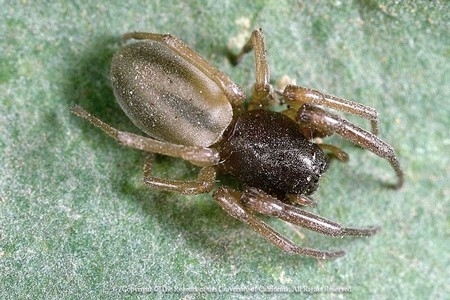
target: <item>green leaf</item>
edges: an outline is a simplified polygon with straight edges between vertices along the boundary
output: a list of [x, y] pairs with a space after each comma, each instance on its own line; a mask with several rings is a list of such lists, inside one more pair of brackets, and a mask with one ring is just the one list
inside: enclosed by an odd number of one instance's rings
[[[255, 1], [252, 5], [241, 1], [192, 1], [188, 3], [131, 1], [125, 3], [76, 1], [54, 3], [26, 1], [2, 3], [0, 13], [0, 141], [0, 298], [93, 298], [147, 294], [154, 297], [217, 296], [216, 290], [233, 297], [265, 296], [269, 298], [296, 296], [287, 291], [330, 298], [342, 295], [356, 299], [378, 296], [382, 298], [435, 298], [450, 293], [447, 281], [449, 275], [450, 198], [449, 177], [450, 79], [449, 6], [447, 1], [373, 1], [344, 2]], [[392, 190], [385, 186], [395, 180], [394, 173], [385, 161], [337, 137], [327, 140], [346, 150], [352, 158], [347, 165], [334, 161], [315, 196], [320, 205], [311, 211], [349, 226], [382, 225], [382, 233], [367, 239], [334, 239], [293, 227], [275, 219], [264, 219], [299, 245], [323, 249], [345, 249], [348, 255], [335, 261], [319, 262], [313, 259], [287, 255], [226, 214], [212, 199], [211, 195], [185, 196], [148, 189], [141, 183], [144, 153], [122, 147], [98, 130], [71, 114], [69, 109], [75, 102], [119, 129], [138, 132], [116, 104], [108, 79], [110, 58], [120, 45], [120, 34], [131, 31], [169, 32], [181, 38], [207, 60], [228, 74], [249, 93], [254, 80], [254, 58], [249, 54], [237, 68], [227, 61], [227, 51], [238, 51], [252, 30], [261, 26], [265, 33], [273, 83], [287, 75], [299, 84], [350, 99], [376, 108], [380, 115], [380, 136], [395, 148], [405, 170], [406, 182], [401, 190]], [[157, 175], [175, 178], [195, 176], [196, 169], [183, 161], [160, 157], [154, 168]], [[353, 121], [368, 129], [368, 123], [349, 116]]]

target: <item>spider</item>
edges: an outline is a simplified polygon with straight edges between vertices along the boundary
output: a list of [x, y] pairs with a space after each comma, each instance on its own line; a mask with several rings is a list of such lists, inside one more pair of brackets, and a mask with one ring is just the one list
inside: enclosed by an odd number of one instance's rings
[[[403, 171], [392, 147], [378, 137], [378, 115], [376, 110], [367, 106], [296, 85], [287, 85], [283, 91], [275, 91], [269, 83], [269, 68], [267, 62], [264, 36], [261, 29], [256, 29], [235, 59], [238, 63], [245, 54], [253, 50], [255, 59], [256, 77], [251, 99], [244, 106], [245, 95], [241, 88], [226, 75], [215, 68], [180, 40], [172, 35], [140, 32], [127, 33], [122, 37], [128, 42], [113, 57], [110, 75], [115, 96], [122, 109], [136, 126], [146, 133], [148, 137], [118, 130], [98, 119], [79, 106], [73, 107], [72, 112], [99, 128], [122, 145], [148, 152], [144, 167], [144, 185], [160, 190], [189, 194], [208, 193], [214, 189], [217, 173], [233, 176], [241, 185], [238, 189], [225, 184], [216, 188], [212, 195], [216, 202], [229, 214], [249, 226], [268, 241], [290, 254], [297, 254], [322, 259], [333, 259], [344, 255], [344, 250], [328, 251], [298, 246], [258, 218], [259, 214], [278, 218], [313, 231], [334, 237], [354, 236], [359, 237], [373, 236], [378, 230], [378, 226], [355, 228], [347, 227], [302, 209], [301, 206], [315, 206], [316, 202], [309, 196], [317, 189], [319, 179], [329, 166], [327, 152], [345, 162], [348, 158], [347, 154], [339, 148], [328, 144], [313, 142], [315, 138], [337, 134], [387, 160], [395, 171], [398, 179], [396, 187], [401, 187], [404, 179]], [[201, 168], [196, 179], [191, 181], [171, 180], [153, 176], [151, 170], [155, 153], [184, 159]], [[356, 115], [371, 122], [371, 133], [361, 128], [319, 106], [333, 109]], [[288, 108], [280, 112], [270, 111], [268, 105], [283, 104]]]

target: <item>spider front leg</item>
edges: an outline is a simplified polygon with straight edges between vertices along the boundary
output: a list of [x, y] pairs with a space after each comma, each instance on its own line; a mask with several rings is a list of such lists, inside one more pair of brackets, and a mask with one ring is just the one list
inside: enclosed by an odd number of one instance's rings
[[240, 201], [246, 196], [242, 193], [226, 187], [220, 187], [214, 194], [214, 199], [219, 203], [222, 208], [235, 218], [241, 221], [253, 229], [257, 233], [276, 246], [290, 254], [296, 254], [314, 257], [318, 259], [333, 259], [344, 256], [345, 252], [343, 251], [327, 251], [295, 246], [293, 242], [280, 234], [264, 222], [258, 219], [245, 208]]
[[378, 112], [375, 109], [352, 101], [327, 94], [325, 94], [319, 91], [295, 85], [287, 85], [282, 94], [287, 104], [291, 107], [294, 112], [298, 111], [303, 104], [320, 105], [344, 112], [352, 114], [371, 121], [371, 130], [373, 134], [377, 135], [379, 130]]
[[394, 187], [399, 188], [403, 185], [404, 179], [404, 174], [394, 150], [390, 145], [383, 141], [374, 134], [367, 131], [342, 118], [338, 115], [332, 114], [320, 108], [305, 103], [298, 112], [298, 122], [303, 125], [316, 129], [336, 133], [358, 145], [387, 160], [390, 164], [396, 173], [398, 180], [396, 186]]
[[295, 206], [284, 203], [276, 198], [256, 188], [247, 188], [242, 196], [241, 201], [244, 206], [250, 210], [266, 215], [279, 218], [293, 224], [327, 235], [335, 237], [355, 236], [356, 237], [367, 237], [376, 234], [379, 228], [375, 226], [364, 228], [358, 228], [344, 227], [337, 223], [317, 215], [301, 209]]

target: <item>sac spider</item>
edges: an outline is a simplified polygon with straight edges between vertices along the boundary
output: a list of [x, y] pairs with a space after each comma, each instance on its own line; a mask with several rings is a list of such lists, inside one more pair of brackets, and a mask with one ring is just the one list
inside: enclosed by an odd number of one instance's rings
[[[73, 107], [73, 113], [88, 121], [125, 146], [149, 152], [144, 167], [144, 183], [152, 188], [184, 194], [197, 194], [210, 192], [214, 188], [217, 172], [234, 177], [244, 187], [238, 190], [224, 184], [214, 191], [213, 198], [230, 215], [246, 224], [267, 240], [288, 253], [304, 255], [322, 259], [333, 259], [344, 255], [344, 251], [326, 251], [297, 246], [257, 217], [255, 213], [275, 217], [320, 233], [334, 237], [355, 236], [360, 237], [373, 236], [379, 227], [355, 228], [346, 227], [300, 208], [300, 206], [315, 206], [315, 202], [307, 196], [317, 190], [319, 178], [328, 169], [328, 160], [323, 149], [344, 161], [348, 158], [344, 151], [332, 145], [311, 142], [313, 138], [337, 134], [387, 160], [395, 171], [398, 178], [396, 188], [402, 187], [404, 174], [392, 147], [378, 137], [378, 115], [375, 109], [347, 100], [295, 85], [289, 85], [282, 91], [274, 92], [269, 82], [269, 71], [263, 34], [260, 28], [253, 31], [249, 40], [236, 58], [237, 63], [247, 52], [254, 51], [256, 72], [256, 80], [248, 107], [244, 106], [245, 94], [229, 77], [212, 66], [180, 40], [171, 35], [138, 32], [125, 34], [123, 39], [135, 41], [124, 45], [113, 58], [111, 70], [112, 84], [116, 98], [124, 111], [136, 126], [146, 133], [148, 137], [120, 131], [106, 124], [79, 106]], [[151, 173], [153, 157], [155, 153], [184, 159], [201, 168], [195, 181], [172, 180], [154, 177]], [[317, 106], [326, 107], [352, 114], [370, 120], [372, 128], [369, 132]], [[289, 107], [281, 112], [268, 111], [268, 106], [274, 103], [285, 104]]]

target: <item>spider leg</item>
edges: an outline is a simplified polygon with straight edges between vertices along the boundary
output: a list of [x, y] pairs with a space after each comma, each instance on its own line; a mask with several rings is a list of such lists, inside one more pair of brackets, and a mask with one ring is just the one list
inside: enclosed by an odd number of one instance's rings
[[284, 203], [276, 198], [256, 188], [247, 188], [242, 196], [241, 201], [245, 207], [253, 211], [266, 215], [282, 219], [288, 222], [329, 236], [336, 237], [354, 236], [355, 237], [367, 237], [376, 234], [379, 228], [375, 226], [364, 228], [358, 228], [344, 227], [340, 224], [294, 206]]
[[352, 101], [327, 94], [325, 94], [319, 91], [295, 85], [287, 85], [282, 94], [287, 104], [294, 109], [297, 110], [304, 104], [308, 104], [325, 106], [337, 110], [355, 115], [365, 119], [370, 120], [372, 129], [371, 132], [376, 135], [378, 134], [378, 114], [375, 109]]
[[339, 134], [345, 138], [362, 147], [387, 160], [395, 171], [398, 178], [398, 182], [394, 187], [399, 188], [403, 185], [404, 177], [403, 171], [392, 146], [383, 141], [374, 134], [367, 131], [342, 118], [338, 115], [332, 114], [320, 108], [305, 103], [298, 112], [298, 122], [307, 126], [321, 130], [321, 129]]
[[293, 242], [280, 234], [264, 222], [258, 219], [244, 208], [240, 202], [243, 196], [241, 192], [236, 191], [226, 187], [220, 187], [214, 194], [214, 199], [219, 203], [222, 208], [235, 218], [241, 221], [250, 227], [256, 232], [273, 244], [286, 252], [290, 254], [297, 254], [314, 257], [320, 259], [334, 259], [342, 256], [346, 253], [343, 251], [336, 251], [334, 252], [301, 247], [296, 246]]
[[343, 162], [347, 162], [349, 160], [349, 156], [346, 152], [339, 148], [333, 145], [320, 143], [317, 143], [320, 148], [325, 151], [330, 152], [333, 156], [334, 157]]
[[249, 110], [260, 108], [265, 106], [273, 100], [272, 89], [269, 83], [270, 78], [269, 65], [268, 67], [266, 48], [264, 40], [264, 36], [262, 31], [260, 28], [253, 31], [249, 39], [242, 49], [240, 53], [234, 57], [233, 63], [238, 64], [242, 60], [243, 56], [253, 50], [254, 51], [255, 65], [255, 83], [253, 87], [253, 95], [248, 107]]
[[289, 194], [285, 197], [293, 204], [295, 204], [303, 206], [315, 207], [317, 206], [317, 202], [313, 199], [304, 195], [293, 194]]
[[150, 152], [174, 157], [178, 157], [187, 160], [196, 165], [201, 166], [210, 166], [216, 164], [219, 160], [219, 155], [217, 151], [211, 148], [191, 146], [185, 146], [163, 142], [146, 137], [127, 132], [120, 131], [114, 128], [87, 112], [86, 110], [79, 106], [74, 106], [71, 111], [76, 115], [86, 120], [97, 127], [124, 146]]
[[154, 177], [151, 174], [152, 163], [154, 158], [154, 153], [149, 153], [146, 158], [144, 166], [144, 182], [146, 185], [159, 190], [169, 191], [173, 192], [173, 191], [188, 195], [189, 194], [197, 194], [206, 193], [210, 191], [214, 187], [216, 176], [216, 172], [213, 166], [203, 167], [200, 171], [198, 175], [197, 180], [192, 181], [172, 180]]

